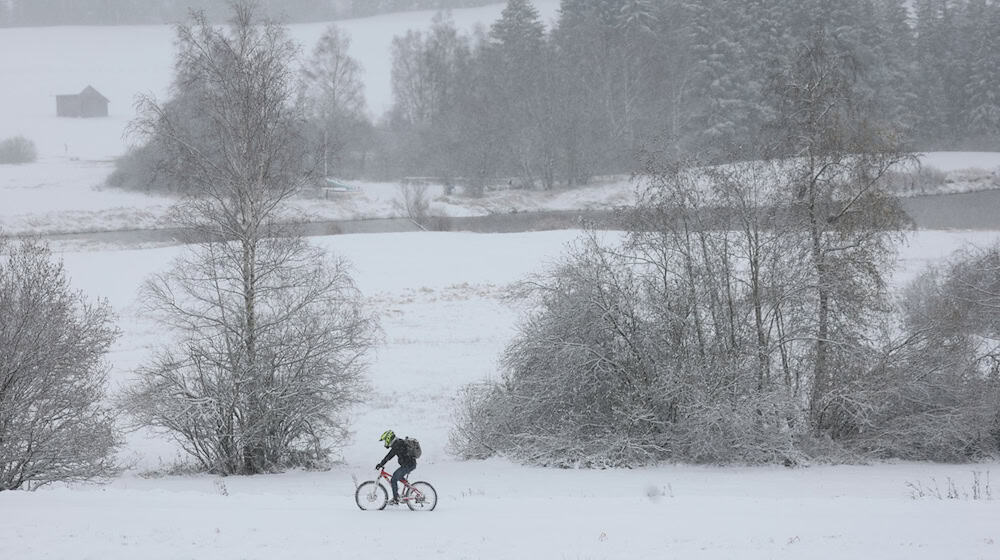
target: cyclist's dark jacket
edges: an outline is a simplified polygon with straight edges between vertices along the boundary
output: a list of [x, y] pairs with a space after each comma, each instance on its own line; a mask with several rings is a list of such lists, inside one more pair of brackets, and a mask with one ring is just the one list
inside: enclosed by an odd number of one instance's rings
[[398, 456], [398, 459], [400, 466], [415, 468], [416, 466], [416, 459], [409, 455], [409, 451], [408, 447], [402, 438], [395, 438], [392, 443], [389, 451], [381, 463], [383, 465], [387, 464], [394, 456]]

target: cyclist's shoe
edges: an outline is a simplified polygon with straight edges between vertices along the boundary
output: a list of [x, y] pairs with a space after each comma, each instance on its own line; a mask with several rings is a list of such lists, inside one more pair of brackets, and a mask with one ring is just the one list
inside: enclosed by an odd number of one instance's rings
[[387, 505], [399, 505], [400, 502], [398, 498], [393, 498], [388, 501]]

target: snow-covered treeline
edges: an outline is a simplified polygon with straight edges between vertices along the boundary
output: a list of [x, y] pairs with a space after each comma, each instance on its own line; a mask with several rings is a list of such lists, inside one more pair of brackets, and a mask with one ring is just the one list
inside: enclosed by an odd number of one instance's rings
[[[183, 19], [191, 9], [204, 10], [212, 19], [224, 20], [228, 12], [228, 3], [224, 0], [72, 0], [8, 0], [0, 3], [0, 26], [99, 25], [170, 23]], [[413, 10], [444, 9], [478, 6], [491, 3], [496, 0], [262, 0], [261, 6], [269, 14], [290, 21], [319, 21]]]
[[[391, 179], [409, 176], [456, 178], [475, 192], [498, 182], [511, 186], [576, 185], [598, 175], [633, 171], [636, 152], [654, 142], [673, 153], [743, 160], [739, 152], [767, 143], [779, 111], [776, 83], [802, 51], [822, 37], [826, 47], [852, 75], [852, 103], [865, 106], [914, 150], [980, 149], [1000, 137], [1000, 105], [993, 94], [999, 86], [1000, 4], [985, 2], [920, 2], [856, 0], [835, 3], [786, 1], [750, 2], [651, 0], [562, 0], [555, 22], [544, 22], [533, 1], [510, 0], [491, 27], [466, 34], [443, 12], [429, 29], [395, 36], [391, 48], [393, 104], [384, 115], [374, 115], [347, 96], [314, 97], [312, 144], [323, 153], [324, 168], [340, 176]], [[333, 29], [337, 41], [303, 46], [312, 69], [340, 60], [356, 66], [354, 72], [322, 76], [328, 91], [361, 89], [364, 64], [346, 57], [352, 37]]]
[[774, 81], [809, 43], [824, 35], [831, 52], [849, 62], [849, 71], [855, 75], [854, 95], [915, 149], [952, 149], [985, 145], [1000, 135], [1000, 107], [992, 93], [999, 87], [1000, 4], [984, 2], [917, 2], [913, 11], [903, 0], [793, 1], [752, 2], [648, 0], [562, 1], [558, 20], [547, 34], [530, 1], [512, 0], [485, 35], [460, 35], [445, 21], [424, 33], [414, 33], [395, 39], [393, 84], [396, 104], [388, 120], [398, 147], [393, 153], [401, 174], [519, 176], [526, 183], [571, 185], [595, 174], [631, 170], [636, 149], [657, 137], [675, 151], [732, 159], [732, 151], [760, 145], [775, 117]]

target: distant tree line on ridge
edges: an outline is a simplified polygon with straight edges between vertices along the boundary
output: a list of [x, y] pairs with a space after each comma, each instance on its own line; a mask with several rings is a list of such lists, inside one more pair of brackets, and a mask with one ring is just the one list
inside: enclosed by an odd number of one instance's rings
[[[229, 0], [1, 0], [0, 5], [0, 27], [71, 25], [116, 25], [174, 23], [184, 20], [191, 10], [203, 11], [211, 21], [224, 21], [231, 13]], [[494, 0], [259, 0], [258, 4], [264, 13], [288, 22], [307, 22], [369, 16], [400, 11], [449, 9], [478, 6], [496, 2]]]
[[[583, 184], [598, 175], [632, 172], [640, 148], [654, 141], [677, 156], [695, 156], [704, 161], [720, 161], [760, 145], [775, 112], [764, 93], [782, 68], [817, 34], [824, 34], [848, 62], [844, 69], [857, 77], [857, 94], [875, 106], [873, 115], [896, 131], [902, 144], [914, 150], [996, 149], [1000, 132], [1000, 3], [977, 0], [883, 0], [730, 2], [721, 0], [563, 0], [555, 27], [547, 31], [530, 0], [511, 0], [491, 28], [467, 34], [458, 30], [446, 11], [439, 14], [429, 30], [411, 31], [392, 40], [392, 108], [376, 118], [363, 103], [362, 65], [347, 55], [350, 37], [331, 26], [325, 43], [317, 46], [302, 77], [313, 84], [303, 99], [312, 104], [308, 150], [321, 155], [324, 172], [347, 178], [396, 179], [403, 177], [429, 177], [463, 186], [475, 195], [491, 184], [545, 188]], [[316, 88], [316, 67], [342, 60], [341, 73], [325, 77], [326, 87]], [[117, 183], [134, 188], [151, 188], [138, 171], [133, 179], [121, 178]], [[338, 90], [355, 92], [346, 97], [316, 96]]]
[[1000, 35], [1000, 3], [979, 1], [901, 0], [774, 0], [755, 2], [651, 0], [563, 0], [555, 27], [547, 32], [529, 0], [512, 0], [486, 34], [462, 35], [443, 17], [432, 29], [395, 38], [393, 49], [394, 108], [378, 125], [385, 140], [367, 172], [388, 177], [403, 175], [458, 176], [482, 180], [495, 176], [520, 178], [522, 183], [545, 186], [580, 184], [595, 175], [633, 171], [639, 149], [654, 140], [677, 154], [715, 162], [759, 146], [775, 113], [764, 93], [780, 71], [819, 33], [850, 61], [845, 70], [857, 76], [857, 94], [874, 104], [876, 118], [893, 127], [903, 143], [913, 149], [995, 149], [1000, 135]]

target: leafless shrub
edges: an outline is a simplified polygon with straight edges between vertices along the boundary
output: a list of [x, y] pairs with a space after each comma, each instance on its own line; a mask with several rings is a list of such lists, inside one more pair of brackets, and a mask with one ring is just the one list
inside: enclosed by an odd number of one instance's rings
[[883, 367], [872, 370], [870, 377], [880, 384], [874, 423], [855, 438], [862, 447], [880, 456], [951, 461], [975, 460], [995, 454], [1000, 444], [1000, 383], [997, 379], [997, 367], [1000, 350], [996, 342], [1000, 333], [1000, 284], [997, 274], [1000, 269], [1000, 246], [960, 253], [945, 266], [929, 269], [909, 285], [902, 300], [903, 315], [902, 334], [896, 350], [887, 355]]
[[896, 169], [886, 172], [884, 179], [884, 184], [887, 191], [904, 196], [910, 195], [939, 194], [947, 181], [947, 174], [936, 167], [925, 165], [910, 165], [901, 170]]
[[47, 247], [35, 241], [10, 242], [0, 237], [0, 351], [0, 490], [33, 489], [46, 484], [108, 478], [118, 471], [112, 456], [119, 442], [112, 412], [103, 405], [108, 367], [103, 359], [117, 334], [107, 302], [92, 303], [71, 290], [61, 263], [54, 261]]
[[169, 476], [188, 476], [197, 474], [204, 471], [203, 467], [188, 456], [181, 456], [179, 453], [176, 458], [170, 461], [166, 461], [160, 460], [157, 467], [142, 470], [138, 472], [138, 476], [145, 479], [157, 479]]
[[34, 143], [29, 139], [23, 136], [14, 136], [0, 141], [0, 164], [21, 164], [34, 162], [37, 158], [37, 151]]
[[770, 394], [762, 394], [752, 398], [744, 398], [734, 402], [719, 395], [686, 404], [680, 419], [673, 426], [675, 457], [699, 463], [782, 464], [790, 467], [805, 461], [805, 454], [796, 447], [796, 438], [807, 420], [788, 399], [786, 391], [777, 390]]
[[658, 269], [643, 262], [635, 252], [600, 245], [594, 235], [581, 239], [558, 266], [523, 287], [538, 302], [539, 310], [528, 318], [502, 358], [503, 378], [499, 383], [466, 387], [451, 443], [454, 451], [467, 459], [502, 454], [522, 462], [565, 467], [607, 467], [646, 464], [669, 458], [705, 462], [781, 462], [793, 460], [792, 437], [802, 429], [780, 388], [769, 398], [758, 393], [752, 350], [748, 367], [736, 365], [748, 362], [746, 354], [732, 361], [705, 358], [698, 350], [695, 326], [679, 319], [693, 303], [677, 285], [657, 283]]
[[[812, 214], [792, 198], [803, 170], [785, 161], [756, 160], [716, 167], [650, 160], [637, 207], [627, 215], [628, 233], [622, 244], [600, 243], [599, 234], [590, 232], [568, 250], [559, 264], [526, 285], [537, 307], [503, 355], [501, 381], [467, 392], [453, 441], [460, 455], [469, 457], [502, 454], [524, 462], [560, 466], [614, 466], [642, 464], [665, 459], [718, 463], [775, 463], [793, 465], [810, 459], [804, 439], [845, 438], [862, 431], [874, 420], [880, 387], [868, 383], [865, 376], [879, 365], [881, 327], [887, 315], [883, 275], [891, 252], [891, 237], [875, 225], [885, 211], [888, 224], [895, 208], [886, 207], [870, 176], [847, 154], [834, 157], [838, 175], [828, 178], [840, 191], [825, 195], [822, 210]], [[857, 174], [863, 185], [843, 185]], [[822, 281], [822, 298], [815, 293]]]
[[962, 486], [950, 477], [946, 478], [945, 488], [942, 490], [937, 480], [932, 477], [927, 485], [919, 481], [907, 481], [905, 486], [909, 489], [911, 498], [915, 499], [930, 498], [954, 500], [993, 501], [993, 496], [990, 481], [990, 472], [972, 471], [972, 482], [967, 486]]
[[347, 432], [342, 414], [348, 405], [357, 401], [362, 387], [363, 355], [373, 343], [375, 320], [362, 306], [361, 298], [341, 261], [330, 265], [300, 238], [257, 240], [253, 309], [247, 309], [243, 281], [238, 244], [208, 244], [175, 264], [171, 270], [153, 279], [144, 290], [151, 311], [176, 335], [172, 345], [161, 350], [153, 360], [138, 371], [138, 381], [123, 392], [124, 403], [138, 423], [168, 430], [205, 470], [229, 474], [273, 471], [290, 466], [321, 467], [330, 447], [338, 445]]
[[429, 213], [428, 187], [422, 184], [400, 183], [399, 188], [400, 197], [393, 200], [393, 205], [397, 212], [411, 221], [422, 229], [426, 230], [431, 224]]
[[621, 290], [629, 288], [612, 266], [599, 266], [596, 261], [611, 257], [584, 240], [576, 252], [550, 275], [525, 288], [541, 300], [544, 311], [533, 315], [502, 357], [506, 375], [501, 383], [468, 390], [465, 396], [465, 412], [451, 439], [461, 455], [469, 457], [500, 452], [526, 462], [559, 466], [584, 466], [603, 467], [651, 462], [662, 452], [661, 423], [652, 409], [659, 399], [654, 387], [655, 380], [641, 356], [641, 333], [633, 315], [635, 302], [627, 300]]

